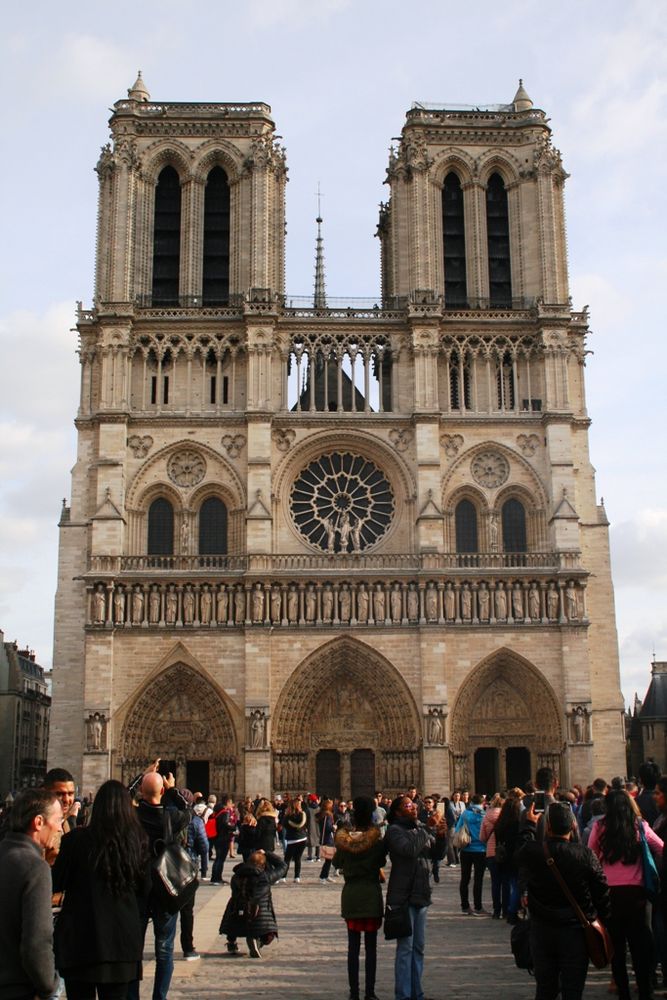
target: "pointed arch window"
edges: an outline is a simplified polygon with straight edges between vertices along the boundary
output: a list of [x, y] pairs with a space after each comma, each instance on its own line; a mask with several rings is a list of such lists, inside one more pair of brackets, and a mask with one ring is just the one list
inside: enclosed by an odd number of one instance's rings
[[519, 500], [512, 498], [505, 502], [502, 508], [502, 526], [503, 546], [504, 552], [527, 552], [526, 517], [525, 508]]
[[226, 304], [229, 299], [230, 247], [230, 190], [227, 175], [220, 166], [216, 166], [209, 172], [206, 184], [204, 202], [203, 288], [202, 292], [204, 305], [215, 305]]
[[172, 166], [167, 166], [161, 172], [158, 178], [155, 194], [152, 299], [153, 304], [170, 305], [178, 305], [179, 295], [181, 215], [181, 191], [179, 174]]
[[174, 550], [174, 515], [173, 508], [170, 502], [164, 498], [159, 498], [151, 503], [148, 513], [148, 543], [147, 550], [149, 555], [172, 555]]
[[209, 497], [202, 503], [199, 514], [199, 554], [227, 554], [227, 508], [223, 501], [216, 497]]
[[455, 410], [472, 409], [471, 394], [471, 372], [469, 359], [465, 359], [460, 355], [453, 354], [450, 359], [449, 369], [450, 389], [450, 409]]
[[510, 308], [512, 303], [509, 223], [507, 192], [504, 181], [497, 172], [490, 176], [487, 186], [486, 197], [490, 305], [493, 308]]
[[445, 294], [445, 308], [465, 308], [467, 298], [466, 265], [463, 193], [460, 180], [456, 173], [450, 172], [445, 178], [442, 194]]
[[478, 553], [477, 511], [473, 503], [466, 499], [458, 502], [455, 511], [456, 549], [457, 553]]
[[499, 410], [514, 410], [516, 407], [516, 399], [515, 370], [513, 358], [509, 352], [505, 352], [505, 354], [499, 359], [497, 367], [497, 402]]

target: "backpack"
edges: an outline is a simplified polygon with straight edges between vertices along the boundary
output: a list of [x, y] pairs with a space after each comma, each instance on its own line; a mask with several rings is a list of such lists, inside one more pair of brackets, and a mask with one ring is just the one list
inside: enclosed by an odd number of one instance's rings
[[197, 865], [183, 844], [175, 838], [172, 818], [169, 809], [165, 809], [163, 815], [163, 851], [152, 861], [151, 872], [152, 893], [159, 907], [170, 914], [176, 913], [193, 900], [198, 886], [197, 875]]

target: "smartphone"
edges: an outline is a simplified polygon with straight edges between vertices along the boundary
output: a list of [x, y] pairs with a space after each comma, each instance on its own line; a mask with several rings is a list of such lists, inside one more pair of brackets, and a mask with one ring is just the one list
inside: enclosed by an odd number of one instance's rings
[[544, 813], [545, 809], [545, 792], [536, 792], [534, 795], [534, 807], [535, 813]]

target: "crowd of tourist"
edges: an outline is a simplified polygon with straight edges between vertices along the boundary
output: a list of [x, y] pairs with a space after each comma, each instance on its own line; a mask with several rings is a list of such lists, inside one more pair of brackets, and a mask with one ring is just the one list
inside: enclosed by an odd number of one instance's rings
[[[226, 863], [232, 864], [230, 892], [219, 926], [228, 955], [258, 959], [280, 932], [271, 888], [280, 883], [300, 884], [303, 862], [317, 864], [320, 885], [341, 884], [341, 915], [347, 924], [349, 1000], [376, 1000], [377, 936], [384, 922], [385, 937], [395, 940], [395, 1000], [423, 1000], [422, 980], [428, 908], [443, 865], [457, 870], [461, 916], [505, 920], [517, 930], [526, 929], [538, 1000], [579, 1000], [583, 995], [590, 958], [582, 921], [601, 921], [613, 946], [610, 989], [620, 1000], [630, 1000], [627, 951], [640, 1000], [653, 1000], [660, 970], [667, 974], [667, 869], [662, 870], [663, 840], [667, 830], [667, 780], [651, 762], [641, 766], [638, 781], [595, 779], [588, 788], [559, 789], [550, 768], [539, 769], [533, 782], [488, 796], [459, 789], [450, 796], [420, 795], [415, 786], [392, 798], [380, 793], [349, 802], [315, 794], [234, 799], [177, 788], [172, 774], [160, 775], [158, 760], [128, 788], [113, 779], [102, 784], [91, 803], [77, 800], [73, 776], [60, 768], [49, 772], [43, 788], [20, 791], [1, 825], [0, 860], [0, 1000], [49, 1000], [65, 994], [71, 1000], [139, 1000], [146, 930], [151, 922], [156, 960], [152, 1000], [168, 1000], [177, 931], [185, 961], [199, 960], [194, 943], [195, 891], [200, 883], [225, 884]], [[199, 876], [176, 906], [167, 905], [157, 890], [154, 868], [170, 843], [180, 845]], [[489, 871], [491, 911], [482, 906], [485, 872]], [[360, 988], [362, 939], [364, 947], [363, 992]]]

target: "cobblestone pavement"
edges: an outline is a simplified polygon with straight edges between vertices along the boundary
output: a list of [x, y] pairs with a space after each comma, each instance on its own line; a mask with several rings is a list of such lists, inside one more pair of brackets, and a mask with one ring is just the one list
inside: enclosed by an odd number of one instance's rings
[[[244, 941], [239, 941], [241, 958], [224, 954], [224, 938], [218, 935], [219, 922], [229, 896], [229, 888], [203, 883], [197, 894], [195, 944], [202, 958], [197, 962], [184, 962], [177, 935], [174, 974], [168, 1000], [217, 1000], [270, 997], [285, 1000], [347, 1000], [346, 929], [339, 912], [342, 877], [333, 883], [319, 884], [319, 864], [303, 862], [301, 884], [290, 881], [272, 888], [279, 929], [279, 940], [267, 947], [261, 960], [249, 959]], [[534, 979], [515, 967], [509, 948], [510, 929], [506, 922], [461, 915], [458, 893], [459, 869], [442, 868], [441, 884], [435, 886], [427, 924], [424, 986], [426, 997], [435, 1000], [534, 1000]], [[381, 1000], [393, 1000], [393, 962], [396, 943], [385, 941], [381, 931], [378, 940], [378, 973], [376, 991]], [[609, 972], [589, 971], [584, 1000], [600, 1000], [608, 996]], [[150, 999], [154, 965], [152, 961], [145, 961], [142, 1000]], [[486, 873], [484, 907], [489, 905], [489, 879]], [[227, 861], [224, 875], [229, 878], [234, 862]], [[150, 926], [146, 944], [152, 944]]]

